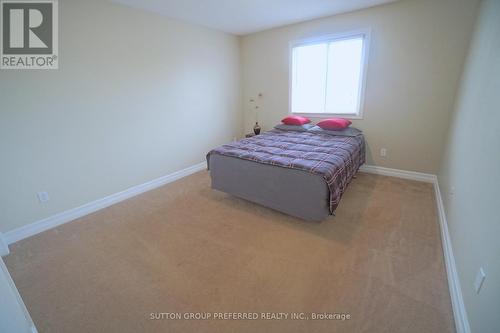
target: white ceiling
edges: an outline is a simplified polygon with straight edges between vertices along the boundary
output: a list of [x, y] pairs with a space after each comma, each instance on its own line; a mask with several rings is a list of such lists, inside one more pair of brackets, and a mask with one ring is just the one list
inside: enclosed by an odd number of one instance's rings
[[365, 8], [396, 1], [398, 0], [111, 0], [114, 2], [155, 12], [169, 17], [238, 35], [243, 35], [285, 25]]

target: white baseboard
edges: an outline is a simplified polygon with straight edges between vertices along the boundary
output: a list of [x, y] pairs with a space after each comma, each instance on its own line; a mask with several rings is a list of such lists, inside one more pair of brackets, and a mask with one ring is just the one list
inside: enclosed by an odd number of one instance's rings
[[463, 299], [462, 291], [458, 275], [450, 238], [446, 216], [443, 203], [438, 181], [436, 179], [434, 185], [441, 235], [442, 244], [450, 294], [456, 329], [457, 333], [470, 333], [471, 331]]
[[161, 186], [200, 171], [206, 168], [206, 161], [187, 168], [136, 186], [134, 186], [125, 190], [83, 205], [57, 214], [30, 224], [20, 227], [5, 233], [5, 243], [9, 245], [18, 241], [29, 237], [89, 214], [117, 203]]
[[412, 171], [408, 171], [377, 166], [370, 165], [366, 165], [366, 164], [360, 167], [360, 171], [362, 172], [374, 174], [394, 177], [412, 180], [430, 183], [434, 183], [437, 179], [436, 175], [429, 174]]
[[4, 235], [1, 232], [0, 235], [0, 257], [8, 255], [10, 252], [8, 246], [8, 244], [6, 240]]

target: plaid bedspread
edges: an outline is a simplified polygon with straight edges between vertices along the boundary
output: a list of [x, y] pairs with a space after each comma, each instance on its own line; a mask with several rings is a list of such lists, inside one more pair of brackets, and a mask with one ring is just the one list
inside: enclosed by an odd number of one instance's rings
[[362, 134], [354, 137], [342, 136], [336, 136], [306, 132], [286, 131], [275, 129], [260, 135], [223, 145], [207, 153], [207, 161], [209, 166], [210, 154], [219, 154], [286, 168], [301, 170], [314, 174], [323, 176], [328, 186], [330, 194], [330, 213], [334, 212], [338, 205], [343, 194], [354, 175], [365, 161], [365, 142]]

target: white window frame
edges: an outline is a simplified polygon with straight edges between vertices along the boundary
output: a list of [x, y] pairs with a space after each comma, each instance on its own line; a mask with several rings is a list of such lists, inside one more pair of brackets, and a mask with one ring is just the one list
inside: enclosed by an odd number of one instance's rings
[[[353, 31], [338, 33], [291, 41], [289, 45], [289, 114], [315, 118], [325, 118], [335, 116], [351, 119], [363, 119], [366, 84], [368, 65], [370, 42], [370, 38], [371, 32], [369, 28]], [[361, 85], [359, 95], [359, 108], [357, 113], [353, 114], [319, 113], [308, 113], [292, 112], [293, 61], [293, 48], [300, 46], [311, 45], [361, 37], [363, 37], [362, 64], [363, 67], [361, 73]]]

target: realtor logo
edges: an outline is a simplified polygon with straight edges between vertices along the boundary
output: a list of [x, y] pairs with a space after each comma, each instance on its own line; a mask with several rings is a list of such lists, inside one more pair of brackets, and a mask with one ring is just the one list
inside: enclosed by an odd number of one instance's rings
[[0, 69], [58, 69], [58, 15], [57, 0], [20, 1], [12, 0], [0, 0], [1, 14], [1, 32]]

